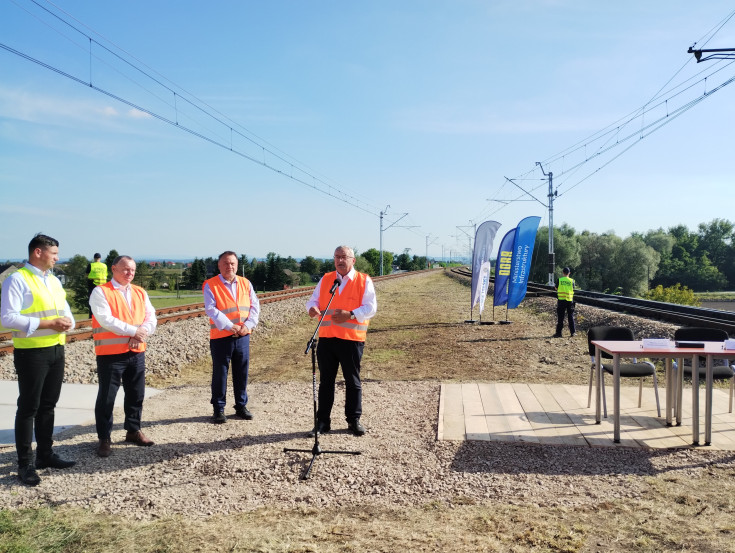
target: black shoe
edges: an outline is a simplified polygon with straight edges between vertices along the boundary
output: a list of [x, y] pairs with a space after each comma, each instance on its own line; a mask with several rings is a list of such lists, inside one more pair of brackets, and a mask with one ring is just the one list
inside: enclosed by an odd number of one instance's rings
[[223, 410], [215, 410], [213, 415], [213, 419], [212, 422], [216, 424], [222, 424], [226, 422], [227, 420]]
[[562, 335], [560, 334], [555, 334], [551, 337], [556, 338], [562, 338]]
[[18, 473], [19, 478], [25, 485], [32, 486], [37, 486], [41, 480], [33, 464], [29, 464], [19, 468]]
[[246, 406], [236, 408], [235, 412], [238, 417], [245, 420], [252, 420], [255, 416], [248, 410]]
[[355, 419], [347, 423], [349, 431], [353, 433], [356, 436], [360, 436], [364, 435], [366, 431], [362, 424], [361, 424], [359, 419]]
[[67, 460], [60, 457], [54, 452], [50, 457], [45, 457], [37, 456], [35, 466], [39, 469], [49, 468], [62, 469], [73, 467], [77, 461]]
[[314, 437], [316, 433], [321, 434], [325, 434], [330, 432], [331, 428], [330, 424], [325, 422], [319, 421], [316, 427], [311, 430], [308, 435], [310, 437]]

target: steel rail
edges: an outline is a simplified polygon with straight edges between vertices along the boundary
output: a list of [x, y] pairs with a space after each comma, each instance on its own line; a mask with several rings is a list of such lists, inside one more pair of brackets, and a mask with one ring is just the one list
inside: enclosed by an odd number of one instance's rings
[[[681, 326], [692, 326], [714, 328], [725, 330], [730, 336], [735, 336], [735, 312], [706, 308], [674, 304], [624, 296], [581, 290], [576, 290], [574, 294], [575, 303], [596, 307], [619, 313], [639, 316], [659, 321], [667, 322]], [[547, 296], [555, 298], [556, 294], [553, 286], [535, 283], [528, 283], [528, 296]], [[460, 267], [452, 271], [463, 276], [471, 277], [471, 270], [467, 267]]]

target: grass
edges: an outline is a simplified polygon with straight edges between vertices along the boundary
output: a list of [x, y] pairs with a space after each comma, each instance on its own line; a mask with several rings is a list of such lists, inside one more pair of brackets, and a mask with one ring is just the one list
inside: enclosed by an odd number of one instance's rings
[[[689, 466], [645, 476], [608, 475], [612, 485], [623, 491], [635, 477], [638, 494], [627, 494], [579, 507], [539, 505], [518, 496], [510, 505], [490, 497], [483, 501], [457, 496], [446, 502], [429, 497], [414, 507], [306, 508], [283, 509], [268, 507], [245, 513], [191, 520], [173, 516], [143, 521], [59, 505], [27, 510], [0, 509], [0, 551], [11, 553], [123, 553], [196, 552], [200, 551], [314, 553], [384, 551], [440, 551], [450, 553], [469, 551], [586, 553], [591, 552], [735, 552], [735, 469], [732, 463], [710, 463], [705, 453], [691, 452]], [[456, 324], [469, 316], [469, 289], [437, 273], [394, 281], [379, 290], [379, 316], [371, 323], [363, 366], [370, 378], [385, 380], [524, 380], [535, 378], [555, 382], [586, 383], [588, 371], [584, 337], [568, 341], [548, 340], [554, 321], [540, 321], [530, 311], [520, 308], [510, 315], [518, 341], [492, 338], [493, 326], [481, 331], [476, 326]], [[254, 340], [252, 378], [257, 381], [307, 381], [311, 379], [311, 358], [303, 353], [315, 322], [304, 315], [285, 331], [266, 340]], [[156, 387], [186, 384], [208, 386], [211, 368], [208, 358], [184, 368], [180, 380], [159, 383]], [[543, 355], [564, 360], [546, 374], [528, 370], [528, 361]], [[533, 474], [520, 473], [518, 477], [534, 478]]]
[[719, 292], [705, 292], [695, 293], [695, 297], [700, 301], [735, 301], [735, 291], [721, 291]]

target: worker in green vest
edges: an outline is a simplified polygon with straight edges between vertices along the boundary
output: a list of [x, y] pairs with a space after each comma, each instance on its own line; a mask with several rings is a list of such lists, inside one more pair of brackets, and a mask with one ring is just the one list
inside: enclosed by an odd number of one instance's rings
[[557, 322], [556, 331], [553, 337], [561, 338], [565, 314], [567, 317], [571, 337], [575, 335], [574, 306], [574, 301], [573, 301], [575, 281], [570, 276], [570, 269], [566, 266], [563, 270], [563, 276], [559, 278], [556, 288], [558, 301], [557, 306]]
[[[94, 253], [94, 261], [88, 265], [87, 269], [88, 287], [88, 298], [96, 286], [104, 284], [107, 282], [108, 269], [106, 264], [101, 262], [101, 257], [100, 253]], [[89, 318], [93, 317], [92, 316], [91, 306], [89, 312]]]

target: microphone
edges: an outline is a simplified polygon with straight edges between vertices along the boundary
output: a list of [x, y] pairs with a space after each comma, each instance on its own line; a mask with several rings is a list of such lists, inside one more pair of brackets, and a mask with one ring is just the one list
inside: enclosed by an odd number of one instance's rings
[[339, 286], [340, 286], [341, 282], [339, 279], [335, 279], [333, 284], [329, 292], [331, 294], [335, 293], [335, 292]]

